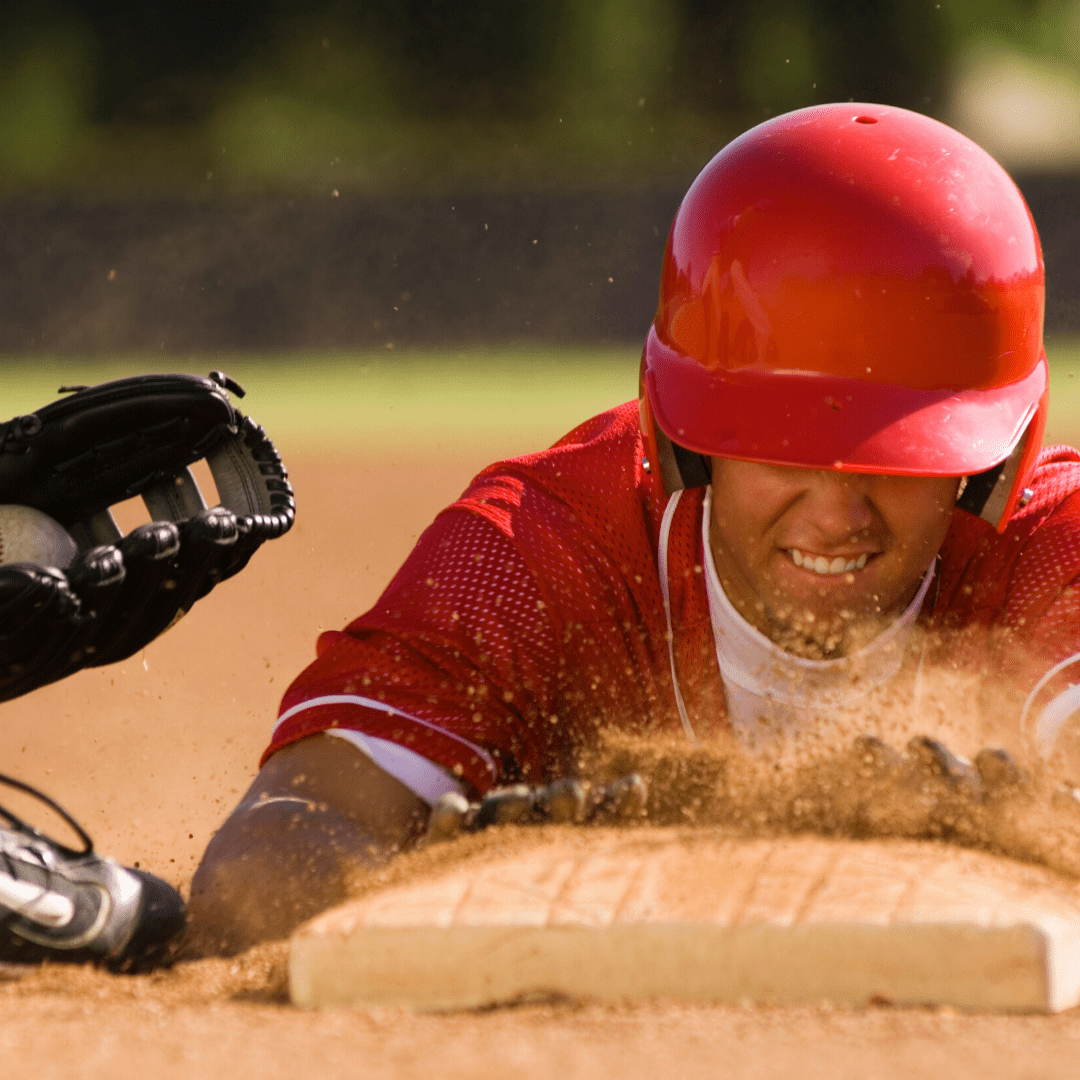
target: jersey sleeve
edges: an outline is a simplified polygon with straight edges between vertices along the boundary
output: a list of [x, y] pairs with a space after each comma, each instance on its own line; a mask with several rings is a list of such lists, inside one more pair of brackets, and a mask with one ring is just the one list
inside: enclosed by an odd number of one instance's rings
[[476, 792], [519, 781], [537, 783], [581, 772], [604, 727], [633, 731], [679, 725], [670, 677], [666, 618], [654, 549], [662, 505], [643, 465], [635, 402], [628, 402], [587, 421], [547, 450], [494, 464], [477, 475], [457, 502], [433, 521], [375, 606], [343, 630], [321, 635], [317, 658], [286, 691], [268, 754], [314, 733], [336, 731], [365, 748], [409, 750]]
[[941, 633], [936, 637], [936, 659], [954, 669], [965, 668], [978, 674], [978, 704], [992, 731], [1015, 733], [1018, 726], [1045, 752], [1066, 721], [1080, 728], [1080, 454], [1068, 447], [1045, 448], [1031, 481], [1032, 499], [1001, 535], [982, 520], [958, 510], [941, 553], [940, 591], [932, 622]]
[[296, 680], [286, 694], [267, 756], [289, 743], [318, 732], [342, 728], [406, 747], [483, 792], [495, 785], [536, 777], [575, 742], [556, 714], [552, 674], [559, 666], [559, 645], [550, 612], [532, 572], [510, 538], [482, 517], [461, 509], [449, 509], [430, 526], [373, 609], [341, 631], [323, 633], [318, 641], [318, 657]]
[[1043, 754], [1048, 753], [1065, 727], [1080, 727], [1080, 493], [1065, 498], [1036, 529], [1020, 554], [1010, 585], [1005, 621], [1007, 631], [1005, 673], [1016, 681], [1022, 697], [1020, 724]]

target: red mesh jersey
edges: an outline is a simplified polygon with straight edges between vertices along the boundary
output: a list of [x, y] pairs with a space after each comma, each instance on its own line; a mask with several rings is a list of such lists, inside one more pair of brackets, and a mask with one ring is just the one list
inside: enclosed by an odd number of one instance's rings
[[[479, 791], [516, 780], [539, 782], [570, 771], [600, 725], [615, 724], [632, 729], [680, 729], [669, 660], [667, 623], [658, 573], [657, 545], [666, 498], [658, 477], [644, 473], [636, 401], [591, 418], [548, 450], [492, 465], [427, 529], [374, 608], [345, 628], [320, 635], [317, 658], [292, 684], [281, 703], [283, 715], [266, 755], [305, 736], [338, 726], [404, 745], [460, 776]], [[1080, 454], [1062, 447], [1044, 451], [1033, 484], [1036, 496], [1000, 536], [982, 520], [958, 510], [941, 553], [940, 583], [929, 616], [952, 625], [999, 626], [1035, 645], [1047, 668], [1080, 650], [1080, 604], [1072, 586], [1080, 571]], [[701, 517], [704, 488], [686, 490], [672, 519], [668, 556], [674, 661], [690, 721], [699, 733], [724, 722], [723, 690], [715, 654], [702, 565]]]

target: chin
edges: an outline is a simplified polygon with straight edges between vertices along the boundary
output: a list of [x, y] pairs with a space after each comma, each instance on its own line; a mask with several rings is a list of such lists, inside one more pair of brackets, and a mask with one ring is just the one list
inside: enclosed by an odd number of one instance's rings
[[812, 621], [804, 616], [771, 619], [766, 633], [773, 642], [792, 654], [813, 660], [828, 660], [841, 658], [859, 650], [880, 634], [889, 624], [889, 620], [879, 615], [852, 616], [834, 612], [811, 612], [814, 616]]
[[881, 614], [880, 599], [882, 594], [877, 575], [866, 569], [854, 573], [825, 576], [796, 567], [784, 559], [776, 569], [780, 572], [772, 574], [774, 587], [787, 602], [776, 605], [802, 609], [822, 618], [838, 617], [845, 611], [848, 618], [869, 619], [877, 618]]
[[843, 583], [830, 584], [800, 582], [801, 588], [784, 588], [779, 581], [787, 602], [766, 606], [767, 635], [777, 644], [791, 652], [812, 659], [830, 659], [845, 655], [863, 646], [879, 634], [892, 619], [881, 612], [873, 585], [861, 590]]

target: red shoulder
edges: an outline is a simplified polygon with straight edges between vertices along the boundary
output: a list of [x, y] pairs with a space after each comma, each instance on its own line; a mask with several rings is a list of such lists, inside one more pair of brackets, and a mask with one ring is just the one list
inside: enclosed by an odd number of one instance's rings
[[507, 534], [514, 535], [513, 517], [538, 499], [553, 500], [565, 508], [565, 520], [595, 535], [604, 546], [617, 533], [642, 528], [643, 518], [658, 522], [662, 509], [659, 486], [642, 467], [643, 448], [636, 399], [588, 419], [547, 449], [496, 463], [480, 473], [453, 507], [481, 514]]
[[995, 623], [1016, 628], [1032, 627], [1064, 590], [1080, 577], [1080, 453], [1068, 446], [1051, 446], [1041, 452], [1030, 485], [1034, 494], [1027, 506], [1013, 517], [1004, 533], [999, 534], [986, 522], [962, 511], [957, 510], [941, 552], [940, 587], [934, 613], [952, 617], [950, 621]]

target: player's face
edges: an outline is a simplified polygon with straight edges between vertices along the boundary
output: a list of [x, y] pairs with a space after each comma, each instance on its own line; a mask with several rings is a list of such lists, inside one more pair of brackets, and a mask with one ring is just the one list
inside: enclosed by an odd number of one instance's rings
[[802, 655], [818, 658], [840, 655], [870, 639], [912, 600], [921, 580], [945, 538], [954, 506], [959, 479], [850, 474], [713, 458], [711, 545], [717, 571], [727, 596], [746, 619], [780, 645]]

